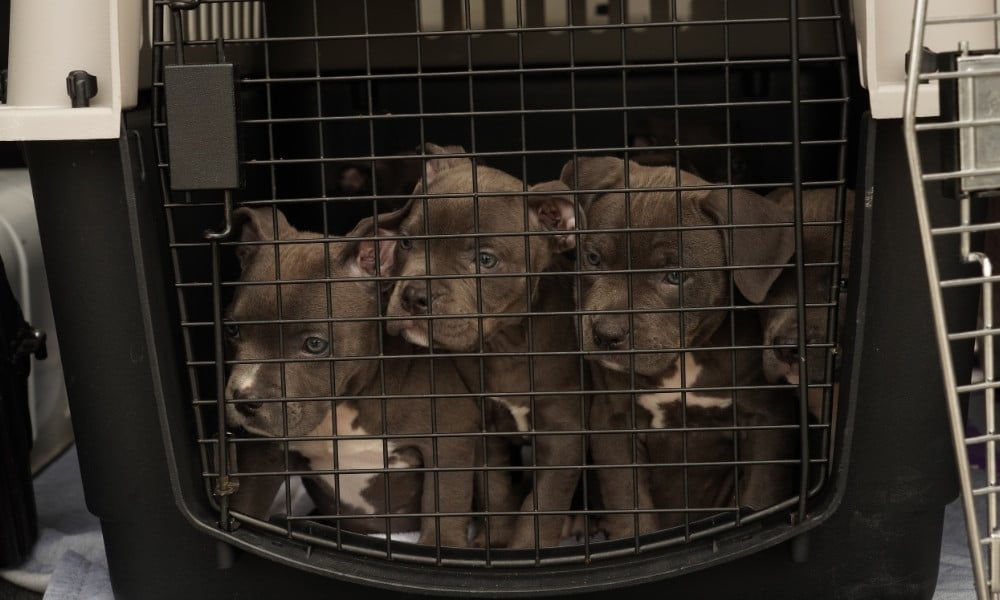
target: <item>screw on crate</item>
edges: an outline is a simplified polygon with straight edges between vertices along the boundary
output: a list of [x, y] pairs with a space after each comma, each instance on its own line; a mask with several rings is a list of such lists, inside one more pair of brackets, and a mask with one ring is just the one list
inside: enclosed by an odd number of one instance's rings
[[88, 107], [91, 99], [98, 93], [97, 77], [84, 70], [73, 70], [66, 77], [67, 92], [71, 99], [72, 108]]

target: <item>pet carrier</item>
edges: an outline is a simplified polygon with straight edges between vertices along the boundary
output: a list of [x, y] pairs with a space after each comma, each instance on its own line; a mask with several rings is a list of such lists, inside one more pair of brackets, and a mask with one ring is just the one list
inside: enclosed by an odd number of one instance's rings
[[[6, 138], [25, 139], [89, 507], [102, 521], [114, 589], [122, 596], [490, 595], [712, 595], [716, 597], [929, 597], [934, 589], [944, 506], [956, 495], [945, 407], [927, 396], [942, 383], [927, 362], [938, 360], [919, 261], [899, 114], [885, 113], [882, 65], [903, 62], [874, 41], [888, 27], [882, 3], [852, 3], [861, 57], [852, 56], [852, 21], [838, 1], [353, 0], [344, 2], [154, 1], [147, 6], [149, 80], [133, 103], [129, 93], [136, 12], [112, 1], [93, 12], [113, 34], [93, 57], [61, 52], [45, 70], [45, 83], [68, 78], [68, 95], [30, 84], [14, 52], [0, 125], [18, 121]], [[957, 294], [952, 318], [971, 331], [977, 296]], [[68, 120], [64, 133], [32, 130], [31, 115], [48, 111]], [[962, 342], [955, 370], [971, 372], [972, 342]], [[874, 121], [856, 81], [856, 61], [873, 99]], [[926, 146], [935, 161], [948, 138], [941, 133]], [[11, 25], [13, 51], [33, 30]], [[120, 129], [111, 132], [103, 118], [121, 109]]]

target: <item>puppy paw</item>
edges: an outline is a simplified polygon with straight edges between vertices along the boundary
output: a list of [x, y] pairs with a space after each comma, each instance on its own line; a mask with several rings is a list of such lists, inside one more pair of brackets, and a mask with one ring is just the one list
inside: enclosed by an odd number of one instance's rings
[[564, 518], [561, 534], [561, 540], [572, 539], [580, 542], [589, 537], [596, 535], [599, 531], [599, 519], [596, 517], [587, 517], [581, 514], [575, 515], [568, 515]]
[[417, 543], [423, 545], [464, 548], [469, 546], [468, 533], [469, 519], [464, 517], [452, 518], [441, 518], [439, 537], [435, 526], [426, 519], [421, 528], [421, 533]]
[[635, 520], [632, 515], [605, 515], [597, 520], [596, 528], [598, 532], [603, 532], [609, 540], [613, 539], [628, 538], [655, 532], [659, 527], [656, 516], [651, 514], [640, 514], [638, 518], [638, 532], [636, 531]]
[[[559, 516], [542, 516], [534, 517], [527, 515], [522, 515], [517, 522], [508, 547], [518, 549], [530, 549], [538, 547], [554, 547], [560, 544], [564, 518]], [[535, 520], [537, 517], [537, 533]]]
[[483, 549], [488, 546], [491, 548], [504, 548], [508, 547], [512, 530], [511, 520], [492, 519], [489, 534], [488, 545], [487, 542], [487, 530], [484, 522], [478, 523], [478, 530], [471, 543], [472, 547]]

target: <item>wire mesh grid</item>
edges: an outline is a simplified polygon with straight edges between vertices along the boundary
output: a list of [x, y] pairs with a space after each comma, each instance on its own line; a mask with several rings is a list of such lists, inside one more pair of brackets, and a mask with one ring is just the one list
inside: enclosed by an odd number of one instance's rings
[[[837, 2], [616, 2], [366, 1], [312, 2], [202, 2], [195, 23], [180, 3], [154, 2], [154, 122], [195, 424], [206, 490], [224, 529], [252, 526], [320, 548], [425, 564], [487, 566], [580, 564], [662, 548], [684, 547], [751, 522], [799, 523], [829, 486], [836, 411], [837, 333], [843, 294], [841, 245], [849, 219], [845, 173], [847, 114], [845, 61]], [[166, 64], [237, 63], [242, 187], [232, 190], [172, 191], [162, 69]], [[226, 235], [204, 235], [224, 218]], [[238, 14], [239, 28], [213, 20]]]
[[[998, 168], [996, 103], [992, 101], [998, 86], [1000, 9], [993, 3], [958, 8], [921, 0], [916, 1], [904, 109], [906, 143], [930, 288], [934, 320], [942, 367], [978, 598], [1000, 597], [1000, 559], [998, 539], [995, 384], [993, 275], [991, 257], [982, 247], [984, 234], [991, 237], [999, 226], [987, 207], [996, 193]], [[981, 312], [976, 330], [953, 326], [947, 310], [956, 293], [979, 289]], [[976, 343], [982, 368], [982, 381], [960, 381], [955, 369], [965, 358], [960, 344]], [[937, 119], [916, 119], [919, 86], [938, 86], [942, 116]], [[952, 160], [928, 161], [926, 140], [946, 132]], [[985, 483], [980, 483], [971, 471], [970, 456], [980, 448], [985, 454]], [[958, 225], [939, 222], [933, 216], [935, 203], [947, 203], [954, 208], [946, 213], [958, 215]], [[924, 46], [929, 39], [949, 41], [956, 50], [936, 55]], [[957, 276], [942, 276], [943, 266], [958, 262], [969, 265], [969, 271]], [[985, 424], [984, 434], [966, 428], [966, 411], [971, 420], [979, 416]], [[958, 254], [941, 253], [940, 243], [957, 239]], [[986, 511], [976, 511], [981, 499], [985, 499]]]

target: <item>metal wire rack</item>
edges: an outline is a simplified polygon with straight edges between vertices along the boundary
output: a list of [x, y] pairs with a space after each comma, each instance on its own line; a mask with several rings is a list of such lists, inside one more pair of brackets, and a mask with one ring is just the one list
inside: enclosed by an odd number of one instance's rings
[[[153, 6], [154, 124], [195, 426], [179, 443], [198, 444], [206, 493], [224, 530], [249, 527], [307, 545], [310, 553], [345, 553], [424, 565], [487, 567], [583, 565], [661, 550], [675, 566], [700, 561], [687, 550], [735, 528], [790, 537], [822, 496], [831, 493], [838, 328], [845, 215], [848, 110], [846, 64], [838, 2], [526, 2], [456, 1], [244, 2], [202, 1], [197, 13], [185, 13], [181, 2], [155, 1]], [[392, 314], [390, 295], [414, 282], [441, 290], [456, 274], [432, 269], [433, 248], [469, 238], [477, 256], [499, 237], [528, 248], [546, 232], [491, 231], [478, 221], [489, 203], [515, 194], [522, 198], [508, 221], [529, 225], [530, 200], [553, 194], [534, 185], [558, 179], [565, 165], [613, 155], [624, 165], [623, 180], [610, 188], [629, 204], [651, 191], [673, 199], [689, 193], [722, 194], [726, 225], [623, 225], [579, 232], [625, 237], [630, 257], [620, 265], [599, 267], [596, 274], [633, 282], [663, 270], [636, 257], [642, 235], [697, 236], [700, 230], [740, 236], [732, 208], [744, 192], [789, 194], [788, 219], [743, 225], [790, 231], [797, 252], [777, 263], [699, 264], [695, 256], [676, 269], [681, 280], [712, 272], [724, 278], [726, 299], [713, 306], [647, 307], [630, 296], [619, 310], [631, 326], [650, 315], [671, 315], [692, 328], [700, 313], [719, 313], [728, 324], [711, 343], [654, 348], [587, 348], [574, 333], [608, 310], [583, 306], [584, 289], [595, 272], [583, 251], [567, 254], [559, 272], [525, 263], [512, 273], [492, 274], [484, 263], [466, 277], [478, 292], [471, 310], [403, 316]], [[235, 62], [240, 184], [229, 189], [180, 190], [170, 186], [178, 156], [171, 156], [167, 65]], [[723, 354], [732, 378], [711, 389], [695, 388], [683, 366], [676, 395], [773, 393], [789, 400], [796, 414], [786, 422], [754, 425], [741, 422], [735, 403], [710, 426], [682, 415], [676, 425], [643, 424], [637, 399], [663, 389], [634, 373], [641, 356], [707, 351]], [[393, 322], [428, 322], [429, 334], [462, 320], [477, 323], [476, 342], [454, 351], [401, 349], [398, 337], [379, 335], [375, 346], [348, 356], [235, 355], [225, 338], [268, 326], [282, 348], [294, 328], [309, 325], [332, 334], [347, 327], [391, 328]], [[554, 471], [579, 472], [581, 483], [572, 504], [548, 509], [537, 499], [526, 508], [491, 505], [489, 492], [481, 505], [443, 509], [444, 494], [435, 493], [432, 510], [394, 505], [390, 477], [424, 477], [424, 486], [461, 472], [483, 478], [485, 488], [510, 470], [528, 490]], [[588, 459], [588, 438], [624, 434], [632, 451], [630, 487], [650, 468], [682, 470], [685, 493], [681, 506], [609, 506], [592, 495], [606, 466]], [[499, 316], [487, 292], [506, 280], [564, 282], [571, 306], [541, 314], [527, 291], [501, 316], [527, 322], [525, 347], [485, 352], [484, 323]], [[739, 498], [700, 504], [687, 492], [689, 474], [716, 467], [738, 488], [745, 471], [756, 464], [793, 468], [794, 489], [750, 511]], [[570, 424], [553, 431], [538, 425], [507, 430], [490, 426], [492, 403], [528, 395], [529, 415], [568, 390], [548, 388], [534, 377], [538, 365], [557, 360], [572, 372]], [[386, 425], [402, 402], [423, 402], [438, 419], [468, 396], [476, 407], [474, 429], [449, 430], [433, 418], [423, 430], [405, 432], [413, 447], [427, 448], [422, 465], [390, 465], [389, 448], [404, 436]], [[633, 399], [628, 425], [587, 425], [591, 402], [603, 394], [588, 378], [595, 356], [620, 353], [632, 372], [618, 392]], [[335, 407], [352, 402], [376, 406], [383, 426], [361, 432], [292, 432], [290, 415], [296, 404]], [[447, 518], [478, 519], [487, 541], [482, 549], [404, 543], [392, 523], [427, 519], [438, 536]], [[716, 434], [727, 439], [751, 436], [758, 430], [795, 436], [794, 453], [750, 459], [732, 442], [710, 460], [688, 457], [689, 439]], [[344, 275], [338, 262], [360, 244], [373, 245], [375, 264], [404, 244], [427, 248], [420, 273]], [[512, 174], [518, 188], [493, 189], [472, 178], [470, 190], [430, 188], [426, 165], [443, 158]], [[742, 382], [736, 372], [739, 355], [758, 357], [766, 351], [796, 355], [820, 373], [793, 380]], [[378, 449], [381, 464], [360, 469], [304, 466], [296, 455], [303, 442], [339, 447], [356, 441]], [[757, 321], [764, 310], [792, 310], [801, 324], [822, 316], [823, 334], [811, 337], [802, 326], [793, 337], [767, 342], [738, 334], [735, 322]], [[792, 299], [753, 303], [740, 299], [735, 273], [778, 267], [792, 289]], [[374, 365], [373, 386], [352, 392], [331, 383], [305, 394], [295, 381], [303, 369], [319, 364], [331, 381], [358, 362]], [[385, 507], [357, 515], [340, 510], [341, 480], [380, 476]], [[500, 462], [445, 465], [441, 444], [469, 438], [469, 452], [486, 454], [513, 433], [527, 450], [514, 450]], [[233, 508], [234, 491], [265, 479], [284, 484], [276, 516]], [[520, 550], [492, 548], [493, 519], [525, 513], [533, 519], [535, 542]], [[588, 535], [594, 524], [624, 514], [636, 527], [644, 514], [673, 519], [674, 525], [612, 541]], [[235, 369], [276, 366], [277, 382], [271, 396], [240, 398], [226, 390]], [[334, 510], [296, 508], [292, 487], [299, 476], [330, 478], [336, 499]], [[278, 406], [282, 427], [264, 438], [233, 434], [232, 414]], [[471, 232], [434, 229], [433, 207], [468, 197], [477, 216]], [[538, 541], [545, 517], [577, 517], [585, 533], [574, 543], [547, 548]], [[526, 389], [490, 389], [486, 363], [498, 359], [524, 362]], [[263, 289], [277, 299], [276, 315], [236, 316], [225, 309], [236, 297]], [[638, 440], [648, 435], [676, 436], [683, 451], [672, 459], [638, 460]], [[570, 438], [575, 458], [567, 463], [537, 463], [542, 439]], [[235, 256], [252, 248], [275, 259], [270, 272], [247, 281]], [[247, 226], [250, 208], [265, 220], [259, 240], [203, 233], [224, 219], [226, 235]], [[342, 289], [359, 284], [373, 285], [367, 310], [346, 316]], [[679, 176], [680, 168], [701, 175], [694, 183], [639, 183], [643, 169], [656, 167]], [[440, 383], [452, 360], [470, 363], [469, 391], [455, 391]], [[283, 265], [283, 253], [316, 252], [319, 267], [307, 277]], [[395, 231], [385, 212], [423, 210], [420, 232]], [[549, 318], [569, 324], [556, 346], [542, 344], [531, 335]], [[274, 450], [270, 466], [247, 470], [239, 452], [255, 446]], [[291, 307], [293, 289], [324, 298], [319, 313], [296, 313]], [[830, 239], [823, 257], [805, 256], [803, 236], [823, 228]], [[807, 219], [810, 191], [830, 190], [829, 214]], [[400, 389], [393, 377], [402, 364], [421, 373], [424, 389]], [[570, 178], [564, 196], [582, 207], [588, 186]], [[822, 298], [807, 294], [809, 274], [824, 277]], [[316, 232], [306, 240], [283, 229], [279, 210], [297, 230]], [[440, 155], [427, 144], [458, 144]], [[238, 15], [240, 25], [225, 26], [225, 15]], [[366, 218], [381, 225], [357, 231]]]
[[[905, 137], [932, 300], [933, 314], [941, 360], [976, 587], [980, 598], [997, 598], [1000, 592], [1000, 548], [998, 544], [996, 399], [994, 331], [993, 258], [981, 249], [983, 235], [992, 236], [1000, 226], [986, 208], [998, 188], [997, 104], [992, 100], [997, 92], [999, 59], [997, 31], [1000, 13], [995, 5], [992, 13], [979, 13], [985, 6], [965, 7], [965, 14], [950, 14], [957, 9], [924, 0], [915, 3], [904, 110]], [[950, 326], [948, 317], [949, 295], [968, 288], [981, 288], [980, 325], [974, 330], [958, 330]], [[980, 351], [982, 381], [959, 381], [955, 371], [955, 342], [974, 340]], [[923, 138], [949, 132], [952, 160], [938, 164], [925, 162]], [[922, 87], [939, 86], [941, 118], [917, 120], [918, 90]], [[949, 202], [959, 214], [959, 225], [944, 225], [932, 219], [932, 203]], [[969, 265], [974, 271], [960, 277], [941, 277], [939, 266], [955, 259]], [[985, 482], [981, 483], [970, 467], [969, 453], [977, 448], [985, 450]], [[932, 35], [939, 43], [945, 35], [956, 50], [937, 54], [924, 46]], [[939, 241], [950, 238], [959, 240], [959, 256], [940, 254]], [[966, 429], [966, 412], [983, 417], [985, 431], [981, 433]], [[976, 509], [985, 500], [985, 513]]]

